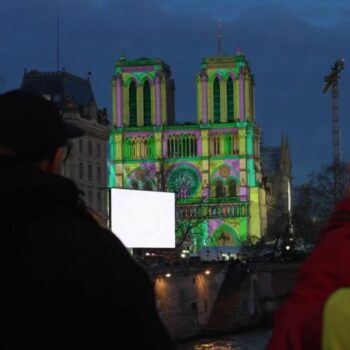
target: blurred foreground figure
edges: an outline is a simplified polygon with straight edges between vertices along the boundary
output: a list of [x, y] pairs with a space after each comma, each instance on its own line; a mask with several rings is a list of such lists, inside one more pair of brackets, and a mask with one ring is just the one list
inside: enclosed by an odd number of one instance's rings
[[327, 227], [322, 233], [314, 251], [301, 266], [293, 293], [277, 313], [274, 320], [274, 331], [267, 350], [312, 350], [316, 349], [331, 350], [343, 350], [350, 349], [350, 334], [349, 330], [350, 318], [350, 290], [346, 287], [350, 287], [350, 198], [345, 198], [337, 206], [331, 218]]
[[152, 283], [143, 269], [136, 264], [126, 249], [114, 234], [100, 226], [88, 211], [80, 197], [76, 184], [58, 174], [70, 138], [82, 136], [83, 132], [80, 128], [64, 122], [54, 104], [43, 98], [21, 90], [16, 90], [0, 95], [0, 221], [1, 241], [0, 248], [1, 270], [1, 349], [157, 349], [166, 350], [175, 348], [157, 313]]

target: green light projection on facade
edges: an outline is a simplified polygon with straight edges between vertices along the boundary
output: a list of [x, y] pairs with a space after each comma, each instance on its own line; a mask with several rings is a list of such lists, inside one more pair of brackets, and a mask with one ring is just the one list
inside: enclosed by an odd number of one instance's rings
[[211, 238], [210, 243], [211, 246], [221, 246], [230, 245], [234, 246], [236, 245], [240, 245], [240, 239], [234, 228], [227, 224], [224, 224], [219, 226], [219, 227], [214, 233]]
[[[246, 240], [248, 235], [248, 229], [247, 218], [242, 218], [242, 220], [240, 222], [240, 236], [242, 241]], [[249, 213], [246, 214], [249, 215]]]
[[113, 165], [114, 164], [109, 164], [108, 167], [109, 174], [108, 177], [108, 186], [111, 188], [116, 187], [116, 174], [115, 169]]
[[247, 160], [248, 172], [248, 185], [254, 187], [256, 186], [256, 177], [254, 164], [254, 160], [253, 159], [249, 159]]
[[167, 185], [167, 189], [172, 192], [176, 193], [179, 197], [183, 198], [187, 198], [192, 197], [197, 193], [200, 187], [200, 176], [196, 170], [189, 166], [182, 165], [175, 167], [170, 173], [168, 177]]
[[[251, 91], [253, 80], [248, 63], [243, 55], [223, 56], [203, 59], [201, 70], [197, 76], [197, 93], [198, 123], [189, 125], [174, 125], [168, 117], [168, 109], [173, 103], [165, 86], [171, 86], [170, 68], [163, 61], [144, 58], [136, 60], [127, 60], [122, 56], [115, 65], [113, 110], [119, 125], [112, 133], [110, 139], [109, 186], [156, 190], [159, 186], [159, 175], [163, 168], [166, 189], [176, 193], [181, 197], [179, 207], [184, 216], [181, 222], [185, 223], [191, 213], [191, 208], [200, 200], [203, 205], [199, 214], [206, 216], [197, 226], [191, 229], [190, 237], [185, 243], [194, 253], [206, 245], [238, 245], [250, 235], [263, 233], [263, 229], [260, 225], [260, 209], [258, 181], [260, 174], [256, 172], [256, 161], [254, 154], [255, 121], [244, 113], [254, 111], [253, 100], [247, 91]], [[182, 230], [178, 229], [176, 235], [180, 236]]]
[[116, 158], [116, 146], [114, 138], [115, 137], [115, 133], [116, 132], [112, 131], [109, 137], [108, 144], [109, 142], [109, 160], [114, 161]]
[[251, 156], [252, 154], [253, 156], [253, 139], [252, 130], [250, 129], [248, 129], [247, 134], [247, 155]]

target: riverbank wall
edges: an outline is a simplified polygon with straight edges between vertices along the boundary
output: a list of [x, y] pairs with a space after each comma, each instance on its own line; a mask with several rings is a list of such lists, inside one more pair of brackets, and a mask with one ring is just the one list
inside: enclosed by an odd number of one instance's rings
[[153, 280], [158, 310], [165, 325], [174, 339], [178, 341], [204, 335], [237, 332], [249, 328], [257, 327], [270, 322], [274, 312], [291, 292], [300, 263], [294, 262], [249, 263], [248, 265], [219, 262], [204, 264], [190, 265], [159, 266], [146, 269]]

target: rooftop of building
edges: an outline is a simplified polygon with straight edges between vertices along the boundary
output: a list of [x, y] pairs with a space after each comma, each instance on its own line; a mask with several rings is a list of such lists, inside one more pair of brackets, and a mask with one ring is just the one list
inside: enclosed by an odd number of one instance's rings
[[55, 78], [57, 79], [62, 78], [60, 79], [65, 78], [72, 80], [74, 80], [83, 84], [90, 84], [88, 78], [83, 78], [74, 74], [68, 72], [64, 69], [60, 71], [40, 71], [36, 69], [33, 69], [29, 71], [25, 70], [24, 76], [27, 77], [34, 78], [32, 79], [38, 78], [36, 79]]
[[135, 59], [127, 59], [125, 54], [121, 54], [119, 58], [116, 62], [115, 64], [115, 68], [128, 67], [152, 66], [154, 66], [156, 70], [156, 68], [161, 69], [169, 73], [171, 72], [170, 66], [162, 60], [157, 58], [153, 58], [143, 57]]
[[107, 124], [106, 110], [98, 110], [95, 99], [89, 79], [80, 77], [64, 70], [60, 71], [51, 71], [45, 72], [37, 70], [24, 71], [21, 88], [42, 96], [54, 102], [61, 111], [70, 110], [77, 110], [80, 114], [80, 116], [86, 119], [95, 119], [102, 124]]
[[233, 55], [227, 55], [209, 56], [204, 58], [201, 63], [201, 68], [216, 68], [219, 66], [222, 68], [237, 68], [237, 70], [241, 70], [243, 68], [247, 69], [250, 73], [250, 68], [249, 63], [244, 54], [239, 50]]
[[21, 88], [28, 90], [51, 99], [63, 111], [67, 99], [73, 99], [78, 106], [83, 107], [96, 103], [89, 79], [85, 79], [65, 71], [59, 71], [43, 72], [36, 70], [32, 70], [27, 72], [25, 72], [23, 78]]

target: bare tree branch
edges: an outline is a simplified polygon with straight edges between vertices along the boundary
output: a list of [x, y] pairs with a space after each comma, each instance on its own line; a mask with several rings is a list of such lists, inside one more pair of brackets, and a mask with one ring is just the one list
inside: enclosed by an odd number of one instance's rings
[[300, 186], [295, 189], [295, 196], [293, 214], [293, 223], [294, 229], [297, 235], [304, 238], [308, 241], [314, 242], [316, 241], [320, 231], [324, 226], [338, 201], [343, 198], [345, 192], [348, 185], [349, 177], [346, 164], [342, 163], [339, 169], [339, 185], [336, 189], [335, 182], [335, 171], [337, 171], [333, 165], [323, 165], [320, 170], [311, 172], [309, 176], [308, 182]]

